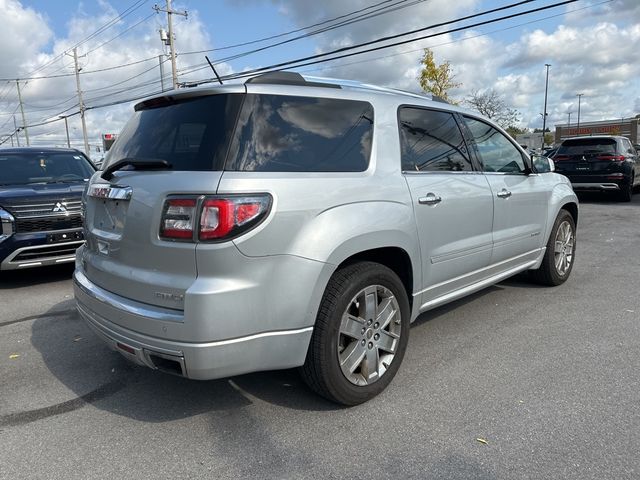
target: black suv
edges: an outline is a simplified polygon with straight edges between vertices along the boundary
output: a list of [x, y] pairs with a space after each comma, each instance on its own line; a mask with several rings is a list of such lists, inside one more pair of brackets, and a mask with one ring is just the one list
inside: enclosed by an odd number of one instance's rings
[[0, 270], [7, 270], [56, 264], [74, 261], [75, 250], [83, 243], [81, 197], [87, 181], [96, 170], [84, 154], [74, 149], [42, 148], [12, 148], [0, 150]]
[[569, 178], [575, 191], [584, 191], [588, 190], [617, 192], [620, 200], [627, 202], [631, 201], [633, 190], [640, 182], [640, 177], [636, 176], [638, 153], [629, 140], [621, 136], [592, 136], [570, 138], [563, 141], [553, 157], [557, 172], [563, 174]]

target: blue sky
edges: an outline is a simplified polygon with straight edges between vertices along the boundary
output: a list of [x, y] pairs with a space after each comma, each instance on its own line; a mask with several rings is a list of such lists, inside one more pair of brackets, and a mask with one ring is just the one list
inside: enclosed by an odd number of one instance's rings
[[[333, 62], [299, 69], [314, 75], [340, 77], [417, 91], [421, 48], [431, 47], [438, 62], [449, 61], [460, 87], [450, 93], [461, 103], [471, 92], [495, 89], [510, 106], [520, 111], [520, 127], [541, 127], [544, 95], [544, 63], [550, 63], [548, 124], [561, 123], [578, 108], [576, 94], [582, 92], [582, 121], [631, 116], [640, 112], [640, 0], [579, 0], [574, 3], [535, 14]], [[166, 15], [153, 13], [154, 1], [134, 0], [93, 1], [0, 0], [6, 15], [4, 48], [0, 51], [0, 79], [46, 77], [23, 83], [26, 124], [40, 123], [77, 111], [72, 61], [65, 51], [132, 6], [132, 12], [92, 39], [80, 44], [81, 82], [87, 106], [94, 107], [152, 93], [160, 88], [157, 55], [163, 53], [157, 30], [166, 26]], [[204, 54], [188, 54], [280, 34], [358, 10], [396, 9], [372, 18], [256, 54], [224, 62], [217, 67], [223, 75], [354, 44], [507, 5], [516, 0], [322, 0], [174, 0], [174, 8], [189, 11], [189, 18], [175, 17], [179, 80], [190, 81], [212, 76], [208, 66], [192, 72], [191, 66], [204, 64]], [[92, 144], [98, 144], [101, 132], [118, 132], [131, 111], [131, 103], [91, 109], [86, 115]], [[18, 106], [14, 82], [0, 82], [0, 139], [12, 130], [12, 116]], [[31, 128], [34, 142], [54, 144], [63, 141], [62, 122]], [[270, 43], [274, 41], [229, 50], [208, 52], [214, 63], [227, 56]], [[559, 0], [537, 0], [491, 17], [553, 4]], [[74, 143], [80, 138], [79, 122], [77, 116], [68, 118]]]

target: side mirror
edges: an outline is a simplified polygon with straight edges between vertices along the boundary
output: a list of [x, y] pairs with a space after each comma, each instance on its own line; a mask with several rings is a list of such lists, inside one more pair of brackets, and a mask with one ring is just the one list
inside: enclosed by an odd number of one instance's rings
[[545, 156], [540, 155], [532, 154], [531, 159], [536, 171], [539, 173], [555, 172], [555, 165], [552, 159]]

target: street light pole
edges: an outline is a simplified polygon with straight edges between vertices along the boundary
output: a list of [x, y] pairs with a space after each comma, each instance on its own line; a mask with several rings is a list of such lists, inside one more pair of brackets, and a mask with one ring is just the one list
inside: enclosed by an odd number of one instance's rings
[[579, 94], [577, 94], [578, 99], [578, 103], [577, 122], [577, 132], [578, 136], [580, 134], [579, 130], [580, 124], [580, 115], [581, 101], [581, 97], [585, 94], [581, 93]]
[[70, 148], [70, 140], [69, 133], [67, 116], [60, 116], [60, 118], [63, 118], [65, 123], [65, 125], [66, 135], [68, 148]]
[[549, 72], [550, 64], [545, 64], [546, 70], [545, 92], [544, 103], [543, 117], [542, 140], [542, 148], [544, 151], [545, 141], [546, 122], [547, 114], [547, 104], [548, 88]]

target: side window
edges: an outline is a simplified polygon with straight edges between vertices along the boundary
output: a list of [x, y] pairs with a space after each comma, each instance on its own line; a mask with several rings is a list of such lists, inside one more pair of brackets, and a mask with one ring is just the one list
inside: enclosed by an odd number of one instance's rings
[[524, 173], [526, 169], [525, 161], [521, 153], [507, 137], [497, 130], [488, 124], [478, 120], [469, 117], [465, 117], [466, 122], [473, 137], [485, 172], [520, 173]]
[[469, 171], [473, 169], [468, 157], [462, 134], [452, 113], [408, 107], [401, 107], [399, 113], [402, 171]]
[[226, 169], [237, 171], [305, 172], [361, 172], [368, 168], [372, 145], [374, 111], [371, 104], [361, 101], [324, 98], [248, 94], [238, 119], [235, 136], [228, 156]]
[[627, 153], [636, 154], [636, 152], [631, 143], [627, 138], [623, 139], [623, 143], [624, 151]]

